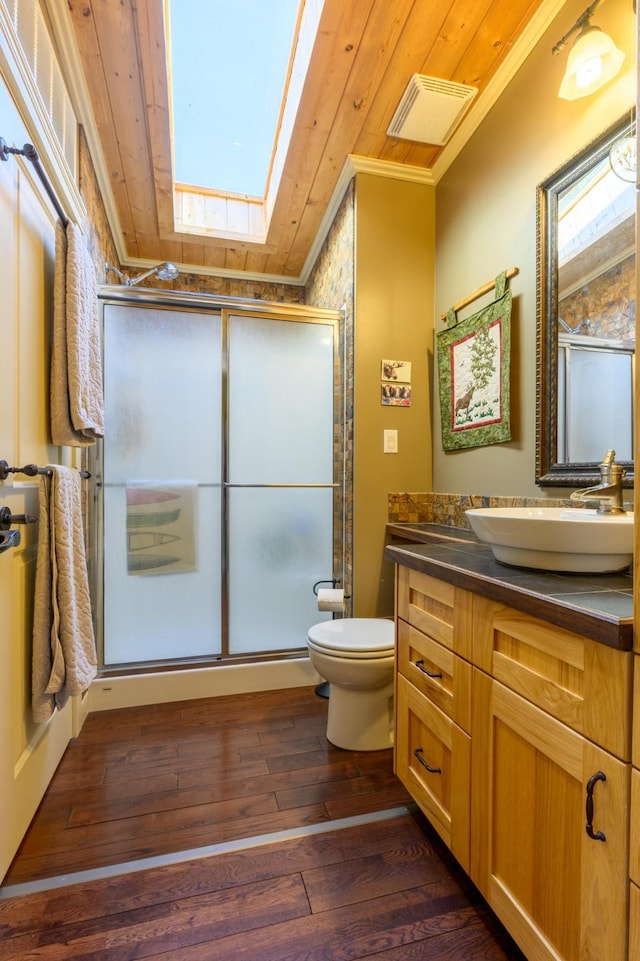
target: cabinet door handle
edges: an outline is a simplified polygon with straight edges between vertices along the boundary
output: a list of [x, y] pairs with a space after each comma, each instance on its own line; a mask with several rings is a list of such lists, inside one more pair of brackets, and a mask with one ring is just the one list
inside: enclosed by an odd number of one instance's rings
[[586, 832], [591, 839], [596, 840], [605, 841], [607, 836], [601, 831], [594, 832], [593, 827], [594, 804], [593, 797], [594, 788], [597, 781], [606, 781], [606, 776], [603, 771], [599, 771], [590, 777], [587, 783], [586, 790]]
[[414, 755], [419, 762], [429, 773], [442, 774], [441, 768], [436, 768], [429, 765], [423, 756], [423, 750], [421, 747], [414, 750]]
[[429, 671], [424, 665], [424, 660], [420, 659], [414, 663], [417, 668], [431, 678], [442, 678], [442, 673], [434, 673]]

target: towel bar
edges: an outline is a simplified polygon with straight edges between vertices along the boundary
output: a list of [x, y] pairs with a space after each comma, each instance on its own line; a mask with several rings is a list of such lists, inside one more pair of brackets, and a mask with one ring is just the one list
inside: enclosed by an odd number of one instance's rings
[[[29, 464], [22, 467], [9, 466], [7, 460], [0, 460], [0, 480], [7, 480], [9, 473], [19, 473], [31, 476], [43, 475], [52, 476], [52, 470], [48, 467], [39, 467], [34, 464]], [[79, 472], [81, 477], [86, 479], [91, 477], [90, 471], [80, 470]]]

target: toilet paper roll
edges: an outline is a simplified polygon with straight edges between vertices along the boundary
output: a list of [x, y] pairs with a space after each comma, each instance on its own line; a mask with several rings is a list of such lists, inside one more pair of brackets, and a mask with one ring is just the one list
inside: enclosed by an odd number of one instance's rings
[[344, 599], [344, 590], [340, 589], [319, 589], [317, 594], [318, 600], [318, 610], [322, 611], [339, 612], [343, 612], [345, 608]]

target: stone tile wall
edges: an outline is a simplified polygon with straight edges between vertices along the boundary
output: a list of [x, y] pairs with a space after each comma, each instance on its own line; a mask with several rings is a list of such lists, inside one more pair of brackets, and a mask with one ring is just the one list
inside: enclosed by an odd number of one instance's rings
[[566, 498], [557, 499], [545, 498], [498, 496], [475, 494], [465, 495], [429, 492], [423, 493], [402, 493], [388, 494], [388, 521], [395, 523], [432, 523], [467, 528], [471, 528], [464, 511], [469, 508], [528, 506], [547, 507], [568, 506], [575, 507], [576, 503]]

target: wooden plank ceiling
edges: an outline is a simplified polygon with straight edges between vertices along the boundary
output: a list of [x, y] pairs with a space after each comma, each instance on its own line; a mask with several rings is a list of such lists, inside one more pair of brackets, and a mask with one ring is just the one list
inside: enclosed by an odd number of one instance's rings
[[175, 230], [168, 95], [162, 1], [156, 0], [69, 0], [68, 4], [124, 245], [123, 262], [171, 260], [190, 270], [226, 270], [299, 278], [348, 154], [431, 169], [443, 148], [387, 137], [385, 132], [412, 74], [418, 73], [480, 88], [471, 110], [481, 103], [483, 91], [544, 0], [326, 0], [265, 244], [181, 233]]

